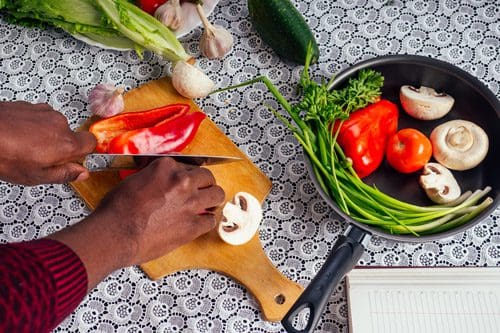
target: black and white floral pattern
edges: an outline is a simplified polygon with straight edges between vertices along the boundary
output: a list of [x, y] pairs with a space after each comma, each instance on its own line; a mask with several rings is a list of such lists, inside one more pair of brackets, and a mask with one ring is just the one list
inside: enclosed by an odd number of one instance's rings
[[[305, 16], [321, 48], [320, 62], [312, 68], [316, 76], [329, 77], [359, 61], [385, 54], [416, 54], [441, 59], [464, 69], [484, 82], [496, 95], [500, 97], [500, 7], [497, 1], [467, 0], [392, 1], [382, 0], [291, 0]], [[318, 195], [307, 174], [301, 149], [293, 137], [263, 104], [278, 106], [262, 84], [209, 96], [197, 102], [208, 115], [272, 180], [273, 188], [265, 203], [265, 215], [260, 231], [260, 238], [265, 251], [277, 268], [291, 279], [306, 286], [318, 271], [337, 237], [346, 227]], [[242, 285], [220, 274], [204, 270], [193, 270], [176, 273], [157, 281], [150, 281], [138, 267], [118, 270], [102, 282], [54, 332], [283, 332], [281, 325], [264, 321], [256, 301]], [[111, 83], [123, 86], [128, 90], [169, 73], [171, 64], [148, 52], [140, 59], [135, 53], [107, 50], [87, 45], [56, 29], [31, 29], [10, 25], [0, 18], [0, 99], [48, 103], [68, 117], [71, 128], [77, 128], [89, 115], [87, 96], [90, 89], [98, 83]], [[302, 68], [281, 60], [261, 41], [249, 21], [246, 1], [221, 0], [210, 17], [212, 21], [231, 30], [236, 40], [232, 52], [222, 60], [199, 59], [199, 66], [222, 87], [249, 79], [261, 74], [267, 75], [277, 85], [284, 96], [293, 101], [295, 97], [295, 86]], [[359, 265], [460, 266], [500, 266], [500, 211], [497, 207], [496, 212], [468, 231], [437, 242], [409, 244], [371, 237]], [[90, 212], [68, 185], [25, 187], [0, 182], [0, 242], [11, 242], [38, 238], [77, 222]], [[348, 320], [345, 287], [342, 283], [332, 296], [316, 332], [348, 332]], [[197, 28], [180, 39], [190, 54], [200, 56], [198, 43], [202, 30]]]

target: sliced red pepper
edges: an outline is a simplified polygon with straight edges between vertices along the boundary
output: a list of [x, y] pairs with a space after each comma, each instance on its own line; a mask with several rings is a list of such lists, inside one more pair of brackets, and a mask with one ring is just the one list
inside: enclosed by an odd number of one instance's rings
[[113, 138], [128, 131], [144, 128], [152, 127], [162, 121], [170, 120], [185, 114], [189, 111], [190, 107], [186, 104], [172, 104], [153, 109], [137, 112], [128, 112], [119, 114], [115, 116], [103, 119], [96, 122], [90, 126], [89, 130], [96, 137], [97, 141], [96, 151], [102, 153], [108, 152], [108, 144]]
[[128, 154], [149, 153], [157, 153], [178, 152], [185, 148], [193, 139], [201, 123], [207, 117], [203, 112], [194, 112], [163, 121], [152, 127], [128, 131], [115, 137], [109, 142], [108, 153], [124, 153]]
[[[375, 171], [383, 161], [388, 137], [397, 131], [399, 113], [396, 104], [384, 99], [352, 113], [348, 119], [343, 122], [338, 135], [337, 141], [342, 148], [346, 156], [352, 160], [354, 169], [360, 178], [366, 177]], [[337, 121], [334, 125], [333, 130], [335, 134], [341, 122]]]

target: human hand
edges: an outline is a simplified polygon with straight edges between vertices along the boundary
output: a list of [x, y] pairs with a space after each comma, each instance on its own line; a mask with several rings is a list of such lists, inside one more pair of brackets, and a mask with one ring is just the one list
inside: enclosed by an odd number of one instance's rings
[[213, 212], [214, 208], [223, 203], [225, 196], [224, 191], [217, 185], [211, 172], [207, 169], [175, 162], [172, 158], [162, 158], [156, 160], [139, 172], [126, 178], [105, 197], [95, 211], [83, 221], [48, 237], [61, 241], [73, 249], [83, 261], [87, 269], [90, 289], [111, 272], [119, 268], [142, 263], [159, 257], [211, 230], [217, 224]]
[[95, 137], [90, 132], [73, 132], [69, 127], [64, 115], [54, 110], [48, 104], [32, 104], [25, 102], [0, 102], [0, 150], [2, 154], [0, 158], [0, 179], [17, 184], [32, 185], [50, 183], [65, 183], [70, 181], [87, 179], [89, 175], [88, 170], [80, 164], [76, 162], [94, 150], [96, 143]]

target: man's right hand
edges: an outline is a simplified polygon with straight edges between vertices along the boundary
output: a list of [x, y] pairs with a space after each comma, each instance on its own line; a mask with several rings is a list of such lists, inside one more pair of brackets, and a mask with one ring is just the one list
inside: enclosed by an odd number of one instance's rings
[[214, 176], [208, 169], [179, 163], [170, 158], [161, 158], [153, 162], [143, 170], [125, 179], [106, 196], [94, 212], [83, 221], [48, 237], [61, 241], [73, 249], [83, 261], [87, 269], [90, 289], [111, 272], [119, 268], [142, 263], [159, 257], [211, 230], [217, 222], [212, 210], [224, 202], [225, 194], [221, 187], [216, 185]]

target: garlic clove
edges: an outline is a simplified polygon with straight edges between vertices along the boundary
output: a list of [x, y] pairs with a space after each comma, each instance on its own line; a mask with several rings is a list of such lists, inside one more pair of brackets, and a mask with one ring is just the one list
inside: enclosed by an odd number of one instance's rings
[[233, 44], [233, 37], [229, 31], [224, 28], [220, 26], [215, 26], [210, 23], [207, 18], [204, 11], [202, 6], [198, 4], [196, 7], [199, 16], [203, 24], [205, 29], [200, 40], [200, 50], [203, 55], [209, 59], [220, 58], [224, 57], [231, 49]]
[[184, 22], [184, 18], [182, 10], [180, 4], [180, 0], [170, 0], [165, 3], [159, 7], [157, 9], [154, 14], [155, 18], [163, 24], [172, 30], [177, 30], [182, 26]]
[[229, 31], [224, 28], [220, 26], [212, 26], [205, 30], [201, 38], [200, 43], [200, 50], [203, 55], [209, 59], [220, 58], [224, 57], [231, 50], [233, 43], [233, 37]]
[[113, 116], [123, 111], [124, 109], [124, 103], [123, 96], [124, 88], [117, 88], [110, 84], [97, 84], [90, 92], [88, 98], [90, 110], [92, 114], [105, 118]]
[[175, 65], [172, 74], [172, 83], [177, 92], [183, 96], [192, 99], [206, 97], [214, 88], [215, 84], [208, 76], [195, 66], [190, 64], [185, 61], [178, 61]]

